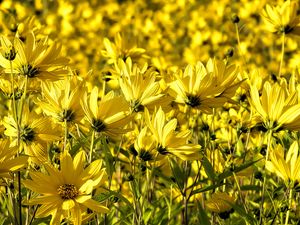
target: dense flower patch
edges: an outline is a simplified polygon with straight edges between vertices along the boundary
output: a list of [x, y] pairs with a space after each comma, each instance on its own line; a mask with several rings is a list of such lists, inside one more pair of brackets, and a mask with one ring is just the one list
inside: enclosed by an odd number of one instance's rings
[[300, 124], [300, 84], [299, 63], [300, 9], [297, 1], [232, 1], [160, 0], [115, 1], [31, 0], [19, 1], [5, 0], [0, 3], [0, 187], [0, 224], [32, 225], [37, 224], [135, 224], [139, 225], [238, 224], [299, 224], [300, 176], [299, 134]]

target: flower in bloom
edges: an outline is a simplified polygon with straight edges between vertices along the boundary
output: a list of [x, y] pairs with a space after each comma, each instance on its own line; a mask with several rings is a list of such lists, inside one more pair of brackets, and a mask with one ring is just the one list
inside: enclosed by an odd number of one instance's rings
[[196, 144], [189, 144], [188, 141], [190, 137], [191, 133], [189, 130], [187, 130], [180, 132], [176, 132], [175, 130], [177, 126], [177, 118], [170, 119], [172, 120], [167, 121], [166, 116], [164, 112], [161, 107], [157, 111], [153, 113], [152, 118], [150, 115], [148, 109], [145, 110], [145, 120], [147, 125], [155, 138], [157, 143], [156, 150], [162, 155], [174, 155], [184, 160], [189, 160], [194, 159], [199, 157], [200, 145]]
[[223, 106], [225, 102], [229, 101], [232, 96], [234, 95], [236, 90], [239, 86], [241, 82], [235, 82], [237, 75], [237, 67], [234, 65], [227, 65], [222, 61], [214, 59], [210, 59], [208, 62], [206, 67], [199, 61], [195, 66], [189, 65], [187, 66], [182, 75], [182, 71], [175, 75], [177, 79], [169, 85], [172, 90], [173, 91], [169, 93], [176, 98], [175, 101], [180, 104], [184, 104], [194, 109], [200, 110], [206, 113], [211, 113], [213, 108], [217, 108]]
[[298, 8], [298, 3], [295, 1], [286, 0], [282, 5], [274, 6], [267, 4], [265, 9], [263, 10], [262, 15], [263, 18], [266, 24], [267, 28], [270, 32], [278, 33], [291, 34], [300, 35], [300, 18], [297, 14]]
[[[16, 53], [15, 58], [12, 62], [13, 73], [25, 76], [30, 79], [45, 80], [51, 80], [53, 81], [61, 79], [61, 78], [68, 73], [65, 67], [68, 62], [68, 59], [64, 57], [60, 57], [59, 55], [61, 48], [60, 44], [54, 43], [50, 45], [47, 43], [47, 39], [41, 40], [37, 42], [34, 33], [30, 31], [26, 37], [26, 41], [24, 44], [19, 38], [15, 38], [12, 44], [7, 37], [2, 36], [1, 41], [2, 46], [5, 46], [5, 48], [10, 48]], [[11, 73], [11, 67], [10, 62], [8, 59], [8, 55], [0, 55], [0, 65], [4, 68], [6, 73]]]
[[88, 99], [87, 93], [85, 93], [81, 102], [86, 118], [89, 123], [94, 131], [98, 133], [103, 133], [111, 137], [118, 137], [119, 135], [127, 132], [127, 130], [122, 128], [130, 121], [129, 113], [129, 109], [128, 105], [123, 97], [119, 96], [114, 96], [114, 92], [110, 92], [106, 95], [99, 101], [98, 100], [99, 92], [97, 87], [94, 87]]
[[286, 182], [293, 181], [300, 181], [300, 165], [299, 146], [296, 140], [291, 145], [289, 149], [285, 155], [285, 153], [284, 149], [281, 145], [277, 145], [274, 149], [273, 148], [270, 154], [270, 160], [266, 162], [266, 167], [269, 171], [274, 173], [281, 178]]
[[93, 161], [89, 166], [85, 168], [86, 157], [84, 151], [79, 151], [73, 159], [67, 151], [61, 154], [60, 166], [60, 170], [48, 164], [44, 164], [47, 174], [40, 172], [33, 171], [29, 172], [30, 179], [24, 180], [23, 183], [27, 188], [39, 194], [38, 196], [29, 200], [26, 204], [37, 205], [35, 204], [42, 205], [37, 209], [36, 216], [38, 218], [52, 216], [50, 224], [59, 224], [64, 218], [76, 225], [80, 225], [82, 222], [82, 215], [89, 209], [95, 212], [102, 213], [106, 213], [110, 210], [98, 202], [92, 199], [92, 191], [101, 185], [106, 181], [106, 174], [104, 169], [102, 169], [102, 161], [100, 160]]
[[49, 142], [54, 141], [59, 139], [59, 130], [52, 124], [50, 119], [46, 117], [42, 117], [38, 115], [34, 112], [29, 112], [28, 107], [24, 107], [24, 110], [21, 125], [18, 130], [18, 124], [12, 116], [8, 116], [3, 119], [3, 123], [6, 129], [4, 134], [12, 139], [11, 146], [18, 146], [18, 133], [20, 132], [20, 144], [26, 155], [30, 156], [30, 160], [37, 162], [43, 162], [48, 160], [47, 145]]

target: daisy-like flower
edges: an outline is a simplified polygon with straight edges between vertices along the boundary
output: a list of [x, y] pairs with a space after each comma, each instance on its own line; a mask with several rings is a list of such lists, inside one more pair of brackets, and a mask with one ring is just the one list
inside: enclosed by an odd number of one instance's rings
[[104, 44], [105, 50], [102, 50], [102, 52], [103, 56], [109, 58], [108, 63], [111, 64], [115, 63], [120, 59], [124, 59], [124, 60], [130, 57], [135, 60], [136, 59], [140, 59], [138, 58], [144, 57], [145, 49], [137, 47], [137, 45], [130, 39], [126, 39], [123, 37], [118, 33], [115, 37], [114, 39], [115, 43], [112, 43], [108, 38], [104, 38]]
[[25, 166], [26, 166], [28, 160], [28, 156], [21, 156], [15, 157], [17, 153], [18, 149], [15, 147], [9, 147], [10, 143], [8, 139], [4, 139], [0, 140], [0, 177], [3, 178], [3, 177], [10, 178], [9, 173], [12, 172], [16, 171], [20, 169]]
[[285, 155], [285, 152], [282, 146], [278, 145], [273, 149], [272, 150], [270, 154], [270, 160], [266, 162], [266, 167], [270, 172], [274, 173], [281, 178], [288, 184], [291, 180], [292, 182], [299, 181], [300, 181], [300, 163], [299, 146], [297, 142], [296, 141], [291, 144], [291, 145], [287, 153]]
[[85, 116], [91, 127], [96, 133], [104, 133], [110, 137], [117, 138], [121, 134], [127, 133], [127, 130], [122, 128], [130, 121], [129, 112], [129, 108], [127, 103], [123, 97], [119, 96], [114, 96], [114, 92], [110, 92], [106, 95], [99, 101], [98, 100], [99, 92], [97, 87], [94, 87], [89, 97], [88, 98], [87, 93], [85, 93], [81, 102], [85, 115]]
[[[30, 79], [47, 80], [51, 80], [53, 81], [61, 79], [61, 78], [68, 73], [65, 67], [69, 60], [64, 57], [60, 57], [59, 55], [61, 48], [60, 44], [55, 43], [51, 44], [52, 45], [47, 44], [47, 39], [41, 40], [37, 42], [33, 33], [34, 32], [29, 32], [26, 38], [26, 43], [23, 43], [19, 38], [15, 38], [13, 44], [6, 37], [2, 36], [2, 46], [8, 46], [16, 52], [15, 58], [12, 62], [13, 69], [13, 73], [21, 75], [26, 76]], [[6, 73], [11, 73], [10, 63], [6, 56], [0, 55], [0, 66], [4, 67]]]
[[262, 16], [266, 24], [267, 29], [271, 32], [275, 33], [279, 33], [290, 34], [300, 35], [300, 18], [297, 14], [298, 8], [298, 3], [295, 1], [286, 0], [282, 5], [276, 6], [270, 6], [268, 3], [262, 13]]
[[57, 121], [62, 122], [66, 121], [68, 123], [79, 123], [84, 116], [84, 113], [80, 104], [80, 100], [83, 95], [84, 91], [83, 84], [75, 77], [69, 79], [65, 79], [64, 81], [60, 81], [55, 83], [51, 82], [44, 82], [42, 85], [42, 96], [44, 97], [43, 101], [39, 102], [39, 104], [44, 112], [48, 115], [56, 119]]
[[296, 91], [289, 93], [287, 91], [284, 87], [286, 85], [276, 83], [272, 85], [268, 82], [265, 82], [263, 88], [261, 97], [259, 96], [259, 92], [255, 85], [250, 87], [250, 96], [249, 101], [251, 105], [257, 113], [252, 119], [258, 123], [263, 123], [266, 128], [276, 130], [280, 128], [286, 128], [292, 130], [296, 130], [300, 129], [300, 123], [298, 122], [300, 118], [300, 104], [297, 104], [297, 93]]
[[[28, 107], [24, 107], [23, 115], [21, 124], [20, 129], [20, 144], [26, 155], [30, 156], [30, 160], [37, 162], [42, 162], [47, 161], [48, 157], [47, 148], [47, 143], [54, 141], [59, 139], [59, 130], [52, 124], [50, 119], [46, 117], [39, 116], [34, 112], [29, 112]], [[6, 129], [4, 134], [12, 139], [11, 146], [18, 146], [18, 126], [17, 122], [12, 116], [8, 116], [3, 119], [3, 123]]]
[[92, 191], [102, 185], [106, 180], [106, 174], [104, 169], [102, 169], [102, 160], [93, 161], [89, 166], [85, 168], [86, 157], [83, 151], [77, 153], [73, 160], [69, 153], [66, 151], [62, 154], [61, 159], [60, 170], [48, 164], [44, 164], [47, 174], [33, 171], [29, 172], [31, 179], [24, 180], [23, 183], [27, 188], [39, 194], [37, 197], [30, 199], [27, 204], [37, 205], [36, 204], [42, 205], [37, 209], [36, 216], [38, 218], [52, 216], [50, 224], [52, 225], [59, 224], [64, 218], [76, 225], [80, 225], [82, 222], [82, 215], [89, 209], [98, 213], [106, 213], [110, 210], [98, 202], [92, 199]]
[[211, 113], [213, 108], [215, 108], [223, 106], [225, 102], [229, 101], [232, 96], [234, 95], [236, 90], [239, 86], [241, 82], [235, 82], [237, 75], [237, 68], [235, 65], [231, 65], [227, 66], [224, 62], [214, 59], [210, 59], [207, 64], [206, 68], [200, 61], [195, 66], [189, 65], [185, 69], [183, 75], [181, 70], [175, 75], [177, 79], [169, 85], [173, 91], [169, 93], [176, 98], [175, 100], [177, 103], [184, 104], [194, 109], [198, 109], [206, 113]]
[[155, 81], [156, 77], [156, 72], [151, 69], [149, 69], [147, 63], [140, 69], [136, 64], [132, 65], [131, 58], [127, 58], [126, 62], [119, 60], [118, 68], [120, 75], [119, 83], [122, 91], [127, 101], [130, 105], [132, 111], [137, 112], [142, 111], [145, 107], [150, 108], [154, 108], [154, 106], [158, 106], [165, 105], [170, 102], [169, 98], [162, 93], [159, 83]]
[[156, 149], [159, 154], [164, 155], [174, 155], [178, 157], [183, 160], [191, 160], [200, 157], [200, 145], [196, 144], [189, 144], [188, 141], [190, 137], [191, 133], [189, 130], [184, 131], [180, 132], [175, 132], [177, 125], [177, 118], [170, 119], [172, 120], [167, 121], [166, 116], [161, 107], [157, 111], [153, 113], [152, 118], [151, 117], [148, 110], [145, 108], [145, 120], [147, 125], [155, 138], [157, 144]]

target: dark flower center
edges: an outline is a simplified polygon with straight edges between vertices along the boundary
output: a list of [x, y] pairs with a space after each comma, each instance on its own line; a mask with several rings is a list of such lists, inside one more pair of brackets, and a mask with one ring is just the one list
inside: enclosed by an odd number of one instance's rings
[[105, 130], [106, 127], [104, 123], [99, 119], [93, 119], [92, 121], [92, 125], [91, 125], [93, 129], [97, 132], [101, 132]]
[[133, 100], [135, 101], [132, 101], [130, 105], [133, 111], [138, 112], [140, 112], [144, 110], [144, 106], [140, 104], [141, 103], [137, 100]]
[[166, 148], [161, 146], [160, 144], [157, 149], [157, 150], [160, 154], [165, 155], [169, 153]]
[[9, 49], [10, 50], [6, 52], [5, 51], [4, 56], [7, 60], [12, 61], [15, 59], [17, 53], [16, 52], [14, 46], [10, 46]]
[[144, 161], [148, 161], [152, 160], [152, 156], [151, 153], [142, 149], [139, 154], [140, 159], [142, 159]]
[[36, 77], [39, 73], [39, 69], [29, 64], [25, 64], [27, 65], [22, 65], [20, 69], [20, 73], [23, 75], [28, 76], [30, 78]]
[[66, 122], [70, 122], [74, 120], [75, 118], [75, 113], [70, 109], [66, 110], [66, 109], [62, 111], [59, 116], [61, 122], [65, 121], [66, 119]]
[[79, 194], [79, 192], [76, 187], [75, 185], [71, 184], [62, 184], [64, 185], [60, 185], [57, 189], [58, 193], [62, 199], [66, 200], [68, 199], [72, 199], [76, 198]]
[[35, 133], [34, 130], [27, 125], [26, 125], [21, 131], [20, 137], [21, 135], [21, 140], [25, 141], [25, 142], [29, 141], [27, 142], [31, 142], [33, 141], [35, 137]]
[[199, 96], [193, 95], [187, 95], [188, 101], [185, 103], [188, 105], [192, 107], [192, 108], [195, 107], [199, 106], [200, 104], [200, 100]]

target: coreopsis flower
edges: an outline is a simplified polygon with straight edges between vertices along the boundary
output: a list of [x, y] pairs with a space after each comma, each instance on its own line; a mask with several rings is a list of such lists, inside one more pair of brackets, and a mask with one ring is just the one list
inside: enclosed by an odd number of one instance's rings
[[[29, 79], [46, 80], [51, 80], [53, 81], [61, 79], [68, 73], [65, 67], [68, 62], [68, 59], [64, 57], [60, 57], [59, 55], [61, 48], [60, 44], [54, 43], [50, 44], [52, 45], [47, 44], [47, 39], [41, 40], [37, 42], [34, 33], [30, 31], [26, 37], [26, 41], [24, 44], [19, 38], [15, 38], [13, 44], [8, 42], [10, 41], [6, 38], [2, 36], [2, 40], [5, 40], [5, 46], [12, 46], [16, 54], [15, 58], [12, 63], [13, 69], [13, 73], [28, 77]], [[0, 65], [4, 68], [6, 73], [11, 73], [10, 63], [4, 55], [4, 57], [0, 55]]]
[[270, 160], [266, 162], [266, 167], [270, 172], [274, 173], [279, 177], [285, 181], [287, 183], [291, 181], [293, 182], [298, 181], [300, 181], [300, 163], [299, 146], [296, 140], [291, 145], [289, 149], [286, 154], [284, 148], [280, 145], [278, 145], [274, 148], [272, 150], [270, 154]]
[[288, 93], [286, 89], [283, 86], [276, 83], [272, 85], [268, 82], [265, 82], [263, 88], [261, 97], [259, 96], [259, 92], [256, 86], [250, 86], [250, 96], [249, 101], [251, 105], [257, 113], [252, 119], [258, 123], [263, 123], [266, 128], [276, 130], [280, 128], [284, 128], [292, 130], [298, 130], [300, 127], [300, 123], [298, 122], [300, 118], [300, 106], [297, 102], [297, 92]]
[[16, 157], [18, 149], [15, 147], [9, 147], [10, 143], [8, 139], [3, 139], [1, 140], [0, 141], [0, 176], [1, 178], [6, 177], [10, 178], [9, 173], [12, 172], [16, 171], [27, 165], [28, 160], [28, 156], [18, 156]]
[[212, 212], [220, 213], [228, 211], [233, 207], [230, 205], [235, 203], [235, 198], [228, 194], [223, 192], [217, 192], [212, 194], [210, 199], [208, 199], [205, 203], [207, 209]]
[[191, 160], [200, 157], [200, 145], [196, 144], [189, 144], [188, 141], [192, 133], [188, 130], [177, 132], [175, 130], [177, 126], [177, 118], [170, 119], [172, 120], [167, 121], [166, 116], [164, 112], [161, 107], [157, 111], [153, 113], [152, 117], [150, 116], [149, 111], [145, 108], [145, 120], [147, 125], [155, 138], [157, 144], [156, 149], [159, 154], [164, 155], [174, 155], [178, 157], [183, 160]]
[[282, 5], [274, 6], [267, 4], [265, 9], [263, 10], [262, 15], [263, 18], [266, 24], [267, 29], [271, 32], [276, 33], [292, 34], [296, 35], [300, 35], [300, 18], [297, 14], [298, 8], [298, 3], [295, 1], [286, 0]]
[[[33, 162], [44, 162], [48, 160], [47, 143], [51, 142], [59, 139], [59, 129], [52, 124], [50, 119], [44, 116], [40, 116], [34, 112], [29, 112], [28, 107], [24, 107], [24, 110], [22, 116], [22, 121], [19, 130], [17, 121], [11, 116], [4, 117], [3, 122], [6, 129], [4, 133], [7, 136], [11, 138], [11, 146], [18, 146], [19, 143], [22, 149], [24, 149], [25, 154], [28, 155]], [[18, 140], [18, 129], [20, 133], [20, 140]]]
[[82, 222], [82, 217], [87, 210], [88, 209], [98, 213], [106, 213], [110, 210], [98, 202], [92, 199], [92, 192], [106, 181], [107, 177], [105, 171], [102, 167], [102, 161], [100, 160], [93, 161], [89, 166], [85, 167], [86, 159], [84, 151], [79, 151], [73, 159], [66, 150], [61, 156], [60, 163], [60, 170], [48, 164], [44, 165], [47, 174], [40, 172], [32, 171], [28, 172], [31, 179], [24, 180], [23, 183], [27, 188], [39, 194], [37, 197], [30, 199], [25, 203], [32, 205], [40, 205], [36, 213], [37, 218], [52, 216], [50, 224], [52, 225], [59, 224], [64, 219], [76, 225], [80, 225]]
[[200, 61], [195, 66], [189, 65], [187, 66], [182, 75], [182, 71], [175, 75], [177, 79], [169, 85], [173, 92], [169, 93], [176, 98], [175, 101], [180, 104], [184, 104], [194, 109], [200, 110], [206, 113], [211, 113], [213, 108], [217, 108], [223, 106], [225, 102], [229, 101], [232, 96], [234, 95], [236, 90], [239, 86], [241, 82], [235, 82], [237, 75], [237, 67], [234, 65], [227, 65], [222, 61], [214, 59], [210, 59], [207, 64], [206, 68]]
[[103, 44], [104, 43], [105, 50], [102, 50], [102, 52], [103, 56], [109, 59], [108, 62], [110, 64], [117, 63], [118, 59], [122, 59], [124, 60], [130, 57], [135, 60], [140, 59], [138, 58], [144, 57], [146, 50], [142, 48], [137, 47], [136, 43], [129, 39], [125, 39], [125, 37], [122, 37], [119, 33], [115, 35], [114, 42], [116, 43], [112, 43], [108, 38], [104, 38]]
[[99, 92], [97, 87], [94, 87], [89, 97], [88, 97], [86, 92], [81, 100], [81, 104], [85, 114], [85, 116], [91, 127], [96, 133], [103, 133], [111, 137], [115, 138], [122, 134], [126, 133], [128, 131], [123, 127], [130, 121], [129, 112], [129, 108], [127, 103], [123, 97], [119, 96], [114, 96], [114, 92], [110, 92], [106, 95], [99, 101], [98, 100]]
[[125, 98], [129, 104], [133, 112], [137, 112], [142, 111], [145, 107], [153, 109], [156, 106], [163, 106], [170, 102], [169, 98], [163, 94], [159, 84], [156, 80], [156, 72], [149, 68], [146, 63], [141, 69], [136, 64], [132, 65], [131, 58], [127, 58], [126, 62], [119, 60], [118, 68], [120, 75], [119, 84]]
[[44, 112], [48, 115], [51, 116], [60, 122], [75, 123], [79, 123], [84, 116], [84, 113], [80, 104], [80, 100], [84, 92], [83, 83], [74, 78], [67, 79], [55, 83], [51, 82], [44, 82], [42, 85], [42, 91], [43, 101], [40, 101], [39, 104]]

